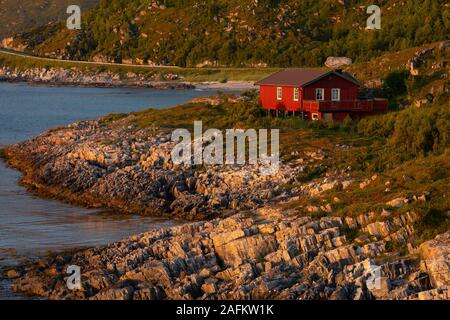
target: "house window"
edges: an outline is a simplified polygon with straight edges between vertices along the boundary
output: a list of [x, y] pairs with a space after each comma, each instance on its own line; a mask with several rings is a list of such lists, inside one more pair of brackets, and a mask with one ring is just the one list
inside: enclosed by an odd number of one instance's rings
[[313, 113], [312, 116], [312, 120], [316, 121], [319, 120], [319, 114], [317, 113]]
[[332, 101], [340, 101], [340, 89], [338, 88], [333, 88], [332, 91]]
[[317, 88], [315, 94], [316, 100], [320, 101], [324, 100], [324, 89], [322, 88]]
[[282, 87], [277, 87], [277, 100], [282, 100]]
[[299, 88], [294, 88], [294, 101], [299, 101]]

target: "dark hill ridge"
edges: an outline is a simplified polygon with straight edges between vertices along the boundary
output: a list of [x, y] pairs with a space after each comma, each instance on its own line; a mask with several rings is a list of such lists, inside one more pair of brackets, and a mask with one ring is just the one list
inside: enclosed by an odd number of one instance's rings
[[2, 26], [0, 29], [0, 38], [2, 38], [19, 32], [23, 32], [31, 28], [34, 28], [51, 23], [54, 23], [58, 20], [66, 17], [66, 8], [72, 4], [77, 4], [84, 10], [89, 10], [99, 2], [99, 0], [76, 0], [78, 1], [68, 0], [0, 0], [0, 21], [2, 22]]
[[415, 0], [408, 1], [388, 0], [382, 2], [382, 30], [365, 30], [367, 17], [366, 8], [372, 2], [363, 0], [343, 1], [330, 0], [318, 1], [313, 0], [291, 1], [283, 0], [245, 1], [151, 0], [105, 0], [84, 16], [84, 30], [79, 32], [68, 31], [61, 22], [16, 37], [13, 45], [25, 44], [27, 49], [37, 54], [67, 59], [117, 62], [143, 64], [156, 64], [186, 66], [308, 66], [321, 65], [328, 56], [347, 56], [358, 62], [365, 61], [387, 51], [396, 51], [448, 38], [450, 31], [448, 3], [444, 0], [423, 1]]

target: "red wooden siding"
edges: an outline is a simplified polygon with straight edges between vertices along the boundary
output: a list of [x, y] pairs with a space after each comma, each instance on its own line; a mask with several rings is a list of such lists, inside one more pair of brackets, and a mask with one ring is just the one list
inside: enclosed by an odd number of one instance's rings
[[277, 86], [262, 85], [260, 91], [260, 96], [261, 104], [264, 108], [274, 110], [300, 111], [302, 98], [302, 91], [299, 87], [299, 101], [294, 101], [294, 87], [290, 87], [286, 86], [282, 87], [282, 100], [277, 100]]
[[332, 74], [309, 85], [305, 86], [304, 91], [304, 100], [315, 100], [315, 88], [324, 88], [325, 95], [324, 100], [331, 100], [332, 98], [331, 94], [332, 88], [339, 88], [341, 92], [340, 95], [340, 100], [354, 100], [358, 98], [358, 91], [359, 87], [355, 84], [340, 77]]

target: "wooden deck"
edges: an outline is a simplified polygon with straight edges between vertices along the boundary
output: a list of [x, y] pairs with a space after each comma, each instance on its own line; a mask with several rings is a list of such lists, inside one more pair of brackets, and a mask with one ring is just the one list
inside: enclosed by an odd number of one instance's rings
[[302, 111], [314, 113], [321, 112], [327, 113], [334, 112], [368, 112], [373, 113], [383, 112], [387, 111], [388, 103], [387, 99], [373, 99], [369, 100], [360, 100], [338, 101], [323, 101], [307, 100], [303, 101], [303, 106]]

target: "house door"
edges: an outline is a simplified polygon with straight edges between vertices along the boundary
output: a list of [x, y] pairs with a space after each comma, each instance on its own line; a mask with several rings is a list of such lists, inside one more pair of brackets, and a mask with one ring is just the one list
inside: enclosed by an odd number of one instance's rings
[[323, 120], [328, 121], [332, 121], [333, 119], [333, 114], [331, 113], [323, 113], [322, 116], [323, 116]]

